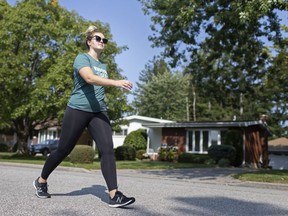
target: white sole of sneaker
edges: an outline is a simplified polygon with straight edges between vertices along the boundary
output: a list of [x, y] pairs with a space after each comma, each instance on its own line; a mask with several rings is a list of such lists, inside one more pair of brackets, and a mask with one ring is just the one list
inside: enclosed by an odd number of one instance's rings
[[131, 204], [135, 202], [135, 198], [134, 200], [130, 200], [127, 202], [123, 204], [114, 204], [116, 205], [109, 204], [109, 207], [114, 208], [124, 207]]

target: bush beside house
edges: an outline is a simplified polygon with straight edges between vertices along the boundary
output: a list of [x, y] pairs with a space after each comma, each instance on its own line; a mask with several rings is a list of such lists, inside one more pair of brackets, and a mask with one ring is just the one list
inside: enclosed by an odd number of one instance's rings
[[95, 157], [95, 153], [94, 149], [90, 146], [86, 145], [76, 145], [74, 149], [72, 151], [69, 156], [69, 158], [71, 162], [76, 164], [77, 163], [93, 163], [94, 157]]
[[[219, 164], [220, 160], [224, 159], [229, 160], [231, 166], [234, 162], [236, 157], [236, 150], [233, 146], [227, 145], [213, 145], [208, 148], [208, 154], [211, 159], [215, 160], [215, 162]], [[221, 163], [225, 163], [223, 162], [221, 161]], [[226, 164], [226, 161], [225, 162]]]
[[235, 158], [232, 162], [231, 160], [231, 165], [238, 167], [242, 165], [243, 159], [243, 139], [241, 133], [238, 131], [240, 130], [229, 130], [225, 135], [223, 144], [225, 145], [232, 146], [234, 147], [236, 152], [235, 153]]
[[126, 136], [124, 141], [123, 146], [128, 146], [133, 147], [136, 151], [139, 150], [146, 149], [147, 143], [147, 134], [145, 130], [143, 129], [140, 129], [133, 131]]
[[208, 155], [204, 154], [198, 154], [186, 153], [187, 152], [180, 154], [178, 157], [178, 162], [183, 163], [189, 163], [202, 164], [209, 163], [210, 159], [210, 157]]
[[120, 146], [115, 149], [115, 156], [116, 160], [123, 161], [131, 161], [135, 160], [136, 156], [136, 152], [134, 148], [130, 146]]

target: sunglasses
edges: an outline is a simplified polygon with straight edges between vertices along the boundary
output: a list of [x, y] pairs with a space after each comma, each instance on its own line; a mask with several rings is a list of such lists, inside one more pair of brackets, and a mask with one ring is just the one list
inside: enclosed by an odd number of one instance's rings
[[102, 38], [99, 36], [96, 35], [94, 36], [96, 41], [99, 42], [101, 42], [101, 39], [103, 43], [106, 44], [108, 43], [108, 39], [104, 38]]

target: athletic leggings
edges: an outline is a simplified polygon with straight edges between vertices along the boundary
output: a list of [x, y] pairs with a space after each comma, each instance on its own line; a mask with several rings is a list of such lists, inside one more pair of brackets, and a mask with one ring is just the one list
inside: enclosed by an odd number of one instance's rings
[[113, 147], [112, 134], [112, 130], [108, 116], [105, 112], [93, 113], [78, 110], [67, 107], [64, 115], [59, 143], [57, 150], [56, 150], [50, 154], [45, 163], [42, 171], [41, 176], [44, 179], [48, 179], [49, 176], [58, 165], [68, 156], [75, 146], [79, 138], [86, 127], [87, 127], [92, 137], [96, 144], [101, 155], [101, 170], [107, 185], [109, 191], [117, 188], [117, 184], [116, 167], [114, 154]]

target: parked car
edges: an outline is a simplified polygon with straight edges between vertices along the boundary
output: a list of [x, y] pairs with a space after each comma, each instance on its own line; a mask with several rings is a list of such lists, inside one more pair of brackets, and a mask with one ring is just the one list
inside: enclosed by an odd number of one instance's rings
[[35, 154], [40, 153], [44, 156], [48, 155], [48, 154], [57, 149], [58, 145], [59, 139], [48, 139], [41, 143], [37, 144], [30, 145], [29, 151], [30, 155], [37, 155]]

